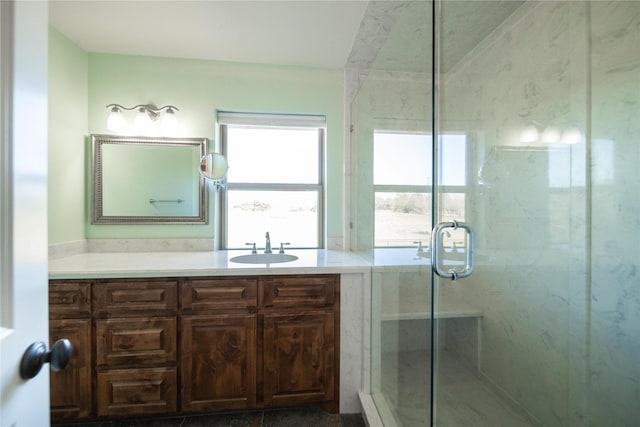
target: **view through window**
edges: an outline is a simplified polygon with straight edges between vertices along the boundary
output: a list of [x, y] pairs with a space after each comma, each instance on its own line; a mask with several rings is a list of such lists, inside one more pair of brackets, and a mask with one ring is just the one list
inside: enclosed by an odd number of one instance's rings
[[[431, 215], [432, 195], [432, 143], [430, 134], [386, 131], [374, 131], [374, 138], [374, 246], [379, 247], [403, 247], [416, 246], [416, 242], [422, 242], [424, 246], [430, 244], [432, 223]], [[466, 138], [464, 134], [446, 134], [439, 137], [440, 168], [441, 200], [444, 221], [452, 220], [465, 221], [466, 179]], [[444, 236], [444, 244], [450, 246], [454, 244], [464, 246], [464, 234]]]

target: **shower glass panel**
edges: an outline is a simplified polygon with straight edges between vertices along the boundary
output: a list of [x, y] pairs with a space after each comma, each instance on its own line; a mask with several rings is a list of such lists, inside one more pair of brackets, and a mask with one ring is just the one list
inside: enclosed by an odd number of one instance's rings
[[599, 2], [592, 1], [589, 8], [591, 53], [590, 98], [591, 107], [590, 148], [591, 218], [590, 222], [591, 244], [589, 327], [589, 383], [586, 416], [592, 426], [637, 426], [640, 420], [640, 253], [640, 1]]
[[[432, 3], [428, 1], [405, 2], [391, 1], [369, 2], [350, 60], [351, 67], [346, 70], [347, 84], [352, 91], [350, 168], [351, 172], [350, 229], [351, 246], [356, 250], [370, 254], [373, 261], [372, 280], [371, 393], [377, 412], [385, 426], [422, 425], [430, 418], [430, 328], [431, 272], [429, 264], [432, 217], [432, 91]], [[452, 200], [464, 186], [452, 179]], [[453, 150], [445, 156], [455, 162]], [[461, 142], [451, 144], [459, 149]]]
[[[371, 392], [377, 415], [385, 426], [461, 426], [636, 427], [640, 416], [640, 140], [640, 1], [592, 1], [440, 0], [436, 1], [370, 1], [345, 74], [351, 109], [350, 184], [350, 237], [352, 249], [370, 254], [373, 262], [371, 296]], [[433, 276], [431, 265], [431, 231], [436, 223], [454, 220], [463, 221], [475, 230], [475, 272], [469, 277], [457, 281]], [[445, 228], [439, 236], [445, 268], [464, 269], [469, 238], [465, 230]], [[400, 164], [375, 146], [376, 134], [391, 138], [386, 144], [412, 154]], [[405, 143], [413, 138], [430, 140], [431, 146], [412, 152]], [[399, 173], [376, 175], [385, 164]]]
[[[469, 140], [468, 175], [473, 176], [466, 203], [467, 220], [476, 230], [476, 270], [472, 277], [457, 282], [435, 279], [437, 335], [433, 426], [636, 426], [640, 415], [640, 281], [637, 277], [640, 234], [640, 148], [640, 1], [440, 2], [436, 12], [438, 58], [437, 127], [439, 132], [465, 132]], [[468, 35], [467, 28], [490, 30], [456, 57], [452, 54]], [[437, 221], [446, 220], [447, 205], [440, 182], [434, 183]], [[518, 6], [505, 17], [497, 16], [509, 6]], [[447, 317], [452, 311], [459, 314], [454, 320]], [[448, 168], [440, 162], [435, 170]]]
[[[584, 311], [586, 223], [585, 173], [586, 139], [586, 48], [585, 3], [578, 2], [439, 1], [437, 15], [439, 59], [437, 110], [439, 132], [465, 133], [468, 143], [466, 221], [476, 230], [475, 271], [471, 277], [457, 281], [435, 278], [437, 333], [434, 410], [434, 426], [571, 426], [583, 399], [569, 391], [583, 377], [584, 323], [572, 321], [573, 316]], [[435, 203], [439, 221], [447, 220], [448, 200], [442, 196], [443, 189], [436, 184]], [[445, 246], [443, 255], [444, 261], [464, 250]], [[443, 175], [451, 166], [438, 164]]]

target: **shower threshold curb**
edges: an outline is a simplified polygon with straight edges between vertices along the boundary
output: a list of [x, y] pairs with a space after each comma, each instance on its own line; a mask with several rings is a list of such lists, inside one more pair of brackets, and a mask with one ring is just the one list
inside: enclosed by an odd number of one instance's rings
[[364, 420], [367, 427], [385, 427], [379, 414], [371, 395], [363, 392], [358, 393], [360, 403], [362, 410], [362, 415]]

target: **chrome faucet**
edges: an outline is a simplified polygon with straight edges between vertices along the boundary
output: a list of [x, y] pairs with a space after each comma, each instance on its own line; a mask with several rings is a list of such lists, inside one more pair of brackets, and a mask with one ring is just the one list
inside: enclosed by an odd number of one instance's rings
[[271, 244], [269, 232], [266, 232], [265, 239], [266, 237], [265, 249], [264, 253], [272, 253], [271, 246]]

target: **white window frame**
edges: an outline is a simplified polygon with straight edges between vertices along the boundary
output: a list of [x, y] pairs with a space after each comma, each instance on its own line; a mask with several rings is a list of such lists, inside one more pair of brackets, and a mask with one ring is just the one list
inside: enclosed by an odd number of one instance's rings
[[325, 181], [324, 174], [324, 152], [326, 128], [326, 116], [312, 115], [280, 114], [249, 113], [218, 111], [217, 116], [219, 128], [222, 154], [227, 156], [228, 138], [228, 126], [274, 128], [313, 128], [318, 130], [318, 178], [316, 183], [293, 184], [289, 183], [235, 183], [227, 180], [226, 187], [220, 201], [220, 228], [221, 244], [223, 249], [240, 249], [228, 247], [228, 221], [227, 217], [228, 209], [228, 191], [238, 190], [243, 191], [313, 191], [317, 193], [318, 201], [317, 232], [317, 246], [313, 247], [307, 246], [290, 246], [291, 249], [319, 249], [324, 248], [324, 206], [325, 192], [324, 185]]

